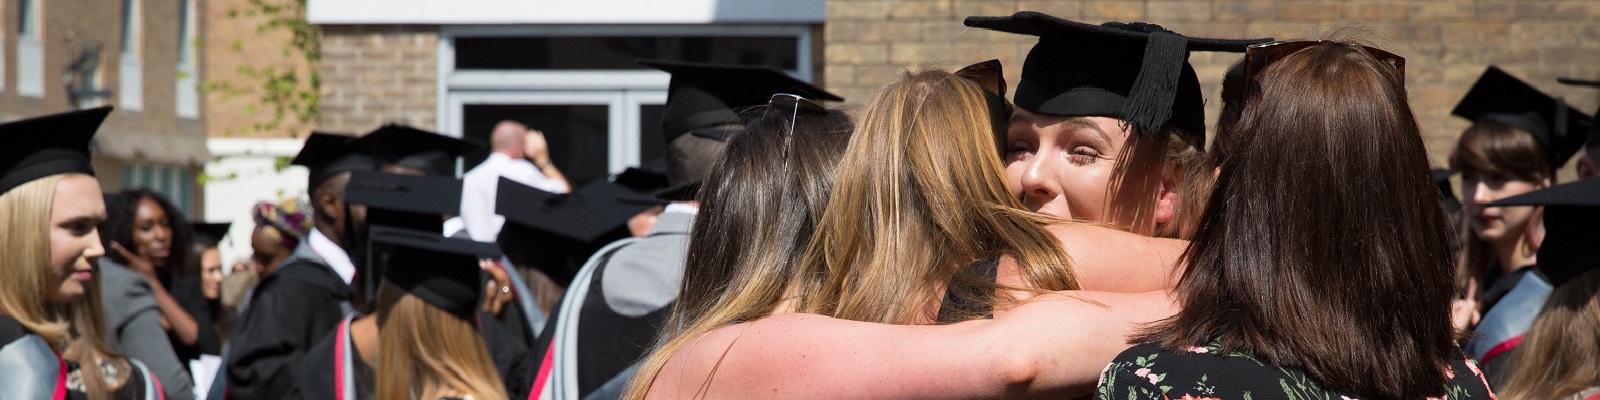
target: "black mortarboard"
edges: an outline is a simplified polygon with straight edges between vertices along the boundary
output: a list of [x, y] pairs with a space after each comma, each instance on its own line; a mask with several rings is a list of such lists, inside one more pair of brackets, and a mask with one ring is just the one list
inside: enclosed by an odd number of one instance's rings
[[340, 173], [359, 170], [371, 170], [376, 168], [376, 162], [372, 157], [354, 151], [349, 144], [356, 139], [345, 135], [317, 132], [313, 132], [290, 164], [304, 166], [309, 169], [308, 190], [313, 190], [323, 182]]
[[1003, 17], [968, 16], [964, 23], [968, 26], [1040, 37], [1026, 57], [1013, 101], [1017, 106], [1035, 113], [1062, 116], [1109, 116], [1123, 120], [1141, 134], [1153, 135], [1166, 125], [1174, 125], [1200, 141], [1204, 140], [1204, 105], [1197, 76], [1188, 61], [1189, 51], [1243, 52], [1248, 45], [1266, 42], [1271, 39], [1237, 40], [1188, 38], [1154, 24], [1109, 22], [1098, 26], [1060, 19], [1043, 13], [1024, 11]]
[[669, 179], [664, 171], [653, 171], [647, 168], [634, 167], [630, 167], [625, 170], [614, 177], [612, 182], [616, 184], [641, 194], [652, 194], [658, 191], [669, 187]]
[[[1585, 143], [1585, 147], [1593, 147], [1600, 146], [1600, 122], [1592, 118], [1587, 121], [1590, 126]], [[1558, 78], [1559, 82], [1570, 85], [1596, 88], [1600, 88], [1600, 81], [1581, 80], [1569, 78]], [[1596, 117], [1600, 117], [1600, 109], [1590, 116]]]
[[194, 233], [193, 238], [194, 242], [207, 247], [216, 247], [227, 234], [231, 226], [231, 223], [210, 223], [196, 222], [190, 224]]
[[639, 64], [656, 68], [672, 74], [662, 118], [662, 128], [666, 145], [684, 134], [690, 133], [716, 140], [726, 140], [728, 130], [705, 130], [697, 129], [720, 125], [743, 123], [734, 110], [764, 104], [776, 93], [789, 93], [803, 96], [813, 100], [844, 101], [840, 97], [808, 83], [795, 78], [780, 70], [758, 66], [681, 62], [658, 60], [638, 60]]
[[428, 177], [391, 174], [373, 171], [354, 171], [346, 190], [346, 201], [351, 204], [361, 204], [367, 207], [366, 221], [370, 225], [379, 225], [404, 228], [438, 233], [443, 231], [443, 215], [459, 213], [462, 189], [462, 180], [444, 177]]
[[1587, 179], [1535, 191], [1493, 202], [1488, 206], [1543, 206], [1545, 237], [1537, 252], [1537, 268], [1553, 285], [1558, 286], [1583, 273], [1600, 267], [1600, 218], [1600, 179]]
[[462, 318], [470, 318], [476, 314], [483, 289], [478, 259], [488, 257], [499, 257], [499, 250], [492, 244], [463, 239], [446, 238], [439, 233], [381, 227], [374, 227], [370, 235], [377, 250], [388, 252], [387, 262], [382, 273], [383, 279], [428, 303]]
[[569, 194], [556, 194], [529, 187], [505, 178], [500, 179], [495, 212], [502, 215], [510, 222], [574, 240], [581, 243], [592, 243], [609, 232], [625, 226], [629, 219], [648, 208], [667, 203], [652, 197], [642, 196], [616, 184], [604, 181], [595, 181]]
[[1489, 66], [1451, 113], [1476, 123], [1493, 122], [1505, 124], [1528, 132], [1544, 149], [1551, 168], [1558, 169], [1575, 153], [1582, 147], [1587, 133], [1589, 116], [1544, 93], [1494, 66]]
[[90, 161], [89, 144], [104, 120], [111, 111], [111, 106], [56, 114], [0, 124], [0, 141], [5, 143], [0, 149], [0, 194], [37, 179], [57, 174], [72, 173], [95, 174]]
[[376, 130], [351, 142], [350, 145], [354, 150], [375, 157], [378, 163], [386, 165], [398, 165], [423, 171], [431, 176], [454, 176], [455, 159], [482, 148], [479, 144], [404, 125], [386, 124]]
[[1449, 179], [1455, 173], [1447, 169], [1432, 169], [1432, 178], [1438, 189], [1446, 211], [1451, 212], [1455, 212], [1460, 210], [1462, 205], [1454, 192]]

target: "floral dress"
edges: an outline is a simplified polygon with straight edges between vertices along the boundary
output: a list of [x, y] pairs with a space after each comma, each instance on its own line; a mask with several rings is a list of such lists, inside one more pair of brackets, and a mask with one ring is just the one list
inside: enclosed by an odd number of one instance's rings
[[[1220, 355], [1215, 346], [1196, 347], [1176, 352], [1165, 351], [1155, 344], [1144, 343], [1126, 350], [1110, 363], [1102, 374], [1094, 396], [1098, 400], [1172, 399], [1196, 400], [1207, 399], [1225, 400], [1306, 399], [1350, 400], [1357, 399], [1356, 395], [1325, 387], [1302, 371], [1271, 366], [1239, 353]], [[1455, 360], [1446, 372], [1448, 378], [1446, 392], [1440, 399], [1479, 399], [1498, 400], [1492, 393], [1474, 361], [1464, 358]]]

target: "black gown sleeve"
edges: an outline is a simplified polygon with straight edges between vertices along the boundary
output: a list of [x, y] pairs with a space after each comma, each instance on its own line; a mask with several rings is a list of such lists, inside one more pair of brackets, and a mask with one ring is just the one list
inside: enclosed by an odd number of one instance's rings
[[299, 365], [305, 353], [315, 342], [334, 329], [342, 316], [339, 297], [316, 285], [304, 283], [296, 279], [285, 279], [279, 275], [285, 271], [281, 270], [260, 285], [251, 304], [233, 330], [234, 336], [226, 366], [230, 400], [283, 399], [295, 385], [295, 367]]
[[326, 335], [309, 349], [302, 358], [299, 367], [296, 372], [295, 388], [290, 391], [287, 399], [336, 399], [335, 365], [338, 361], [335, 357], [335, 351], [334, 346], [337, 339], [337, 330]]

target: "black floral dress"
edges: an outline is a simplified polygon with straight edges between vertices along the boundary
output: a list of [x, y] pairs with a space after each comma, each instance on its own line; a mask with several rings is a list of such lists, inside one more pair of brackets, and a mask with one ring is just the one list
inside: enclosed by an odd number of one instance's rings
[[[1110, 363], [1102, 374], [1095, 396], [1097, 400], [1171, 399], [1198, 400], [1208, 399], [1223, 400], [1308, 399], [1351, 400], [1358, 398], [1354, 395], [1325, 387], [1302, 371], [1275, 367], [1239, 353], [1220, 355], [1215, 346], [1190, 348], [1185, 351], [1169, 352], [1149, 342], [1126, 350]], [[1490, 390], [1475, 362], [1469, 359], [1457, 359], [1447, 372], [1448, 381], [1445, 395], [1436, 399], [1482, 399], [1497, 400]]]

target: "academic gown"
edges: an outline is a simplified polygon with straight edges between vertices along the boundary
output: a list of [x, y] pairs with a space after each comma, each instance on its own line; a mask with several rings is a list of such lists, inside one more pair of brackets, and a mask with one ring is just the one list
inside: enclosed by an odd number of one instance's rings
[[174, 335], [170, 335], [175, 352], [187, 369], [189, 360], [199, 359], [201, 355], [221, 355], [221, 338], [215, 327], [215, 319], [213, 318], [211, 302], [204, 298], [201, 280], [197, 277], [168, 277], [162, 282], [176, 302], [193, 317], [197, 325], [197, 342], [192, 345], [183, 345]]
[[350, 307], [353, 290], [303, 242], [295, 251], [295, 256], [261, 281], [250, 303], [232, 330], [233, 336], [225, 362], [225, 375], [229, 400], [278, 399], [285, 398], [295, 386], [296, 369], [305, 353], [319, 340], [335, 329]]
[[[375, 370], [363, 361], [350, 336], [349, 323], [353, 321], [353, 317], [347, 317], [337, 327], [308, 350], [297, 371], [296, 388], [289, 394], [290, 399], [368, 400], [375, 397]], [[482, 314], [484, 340], [489, 354], [510, 398], [517, 399], [526, 398], [531, 384], [527, 379], [531, 376], [532, 358], [527, 346], [520, 342], [514, 330]], [[347, 385], [352, 388], [340, 392]]]
[[44, 399], [61, 398], [67, 395], [66, 381], [65, 377], [68, 372], [67, 364], [55, 353], [44, 339], [27, 331], [18, 321], [8, 316], [0, 315], [0, 372], [0, 398], [9, 399]]

